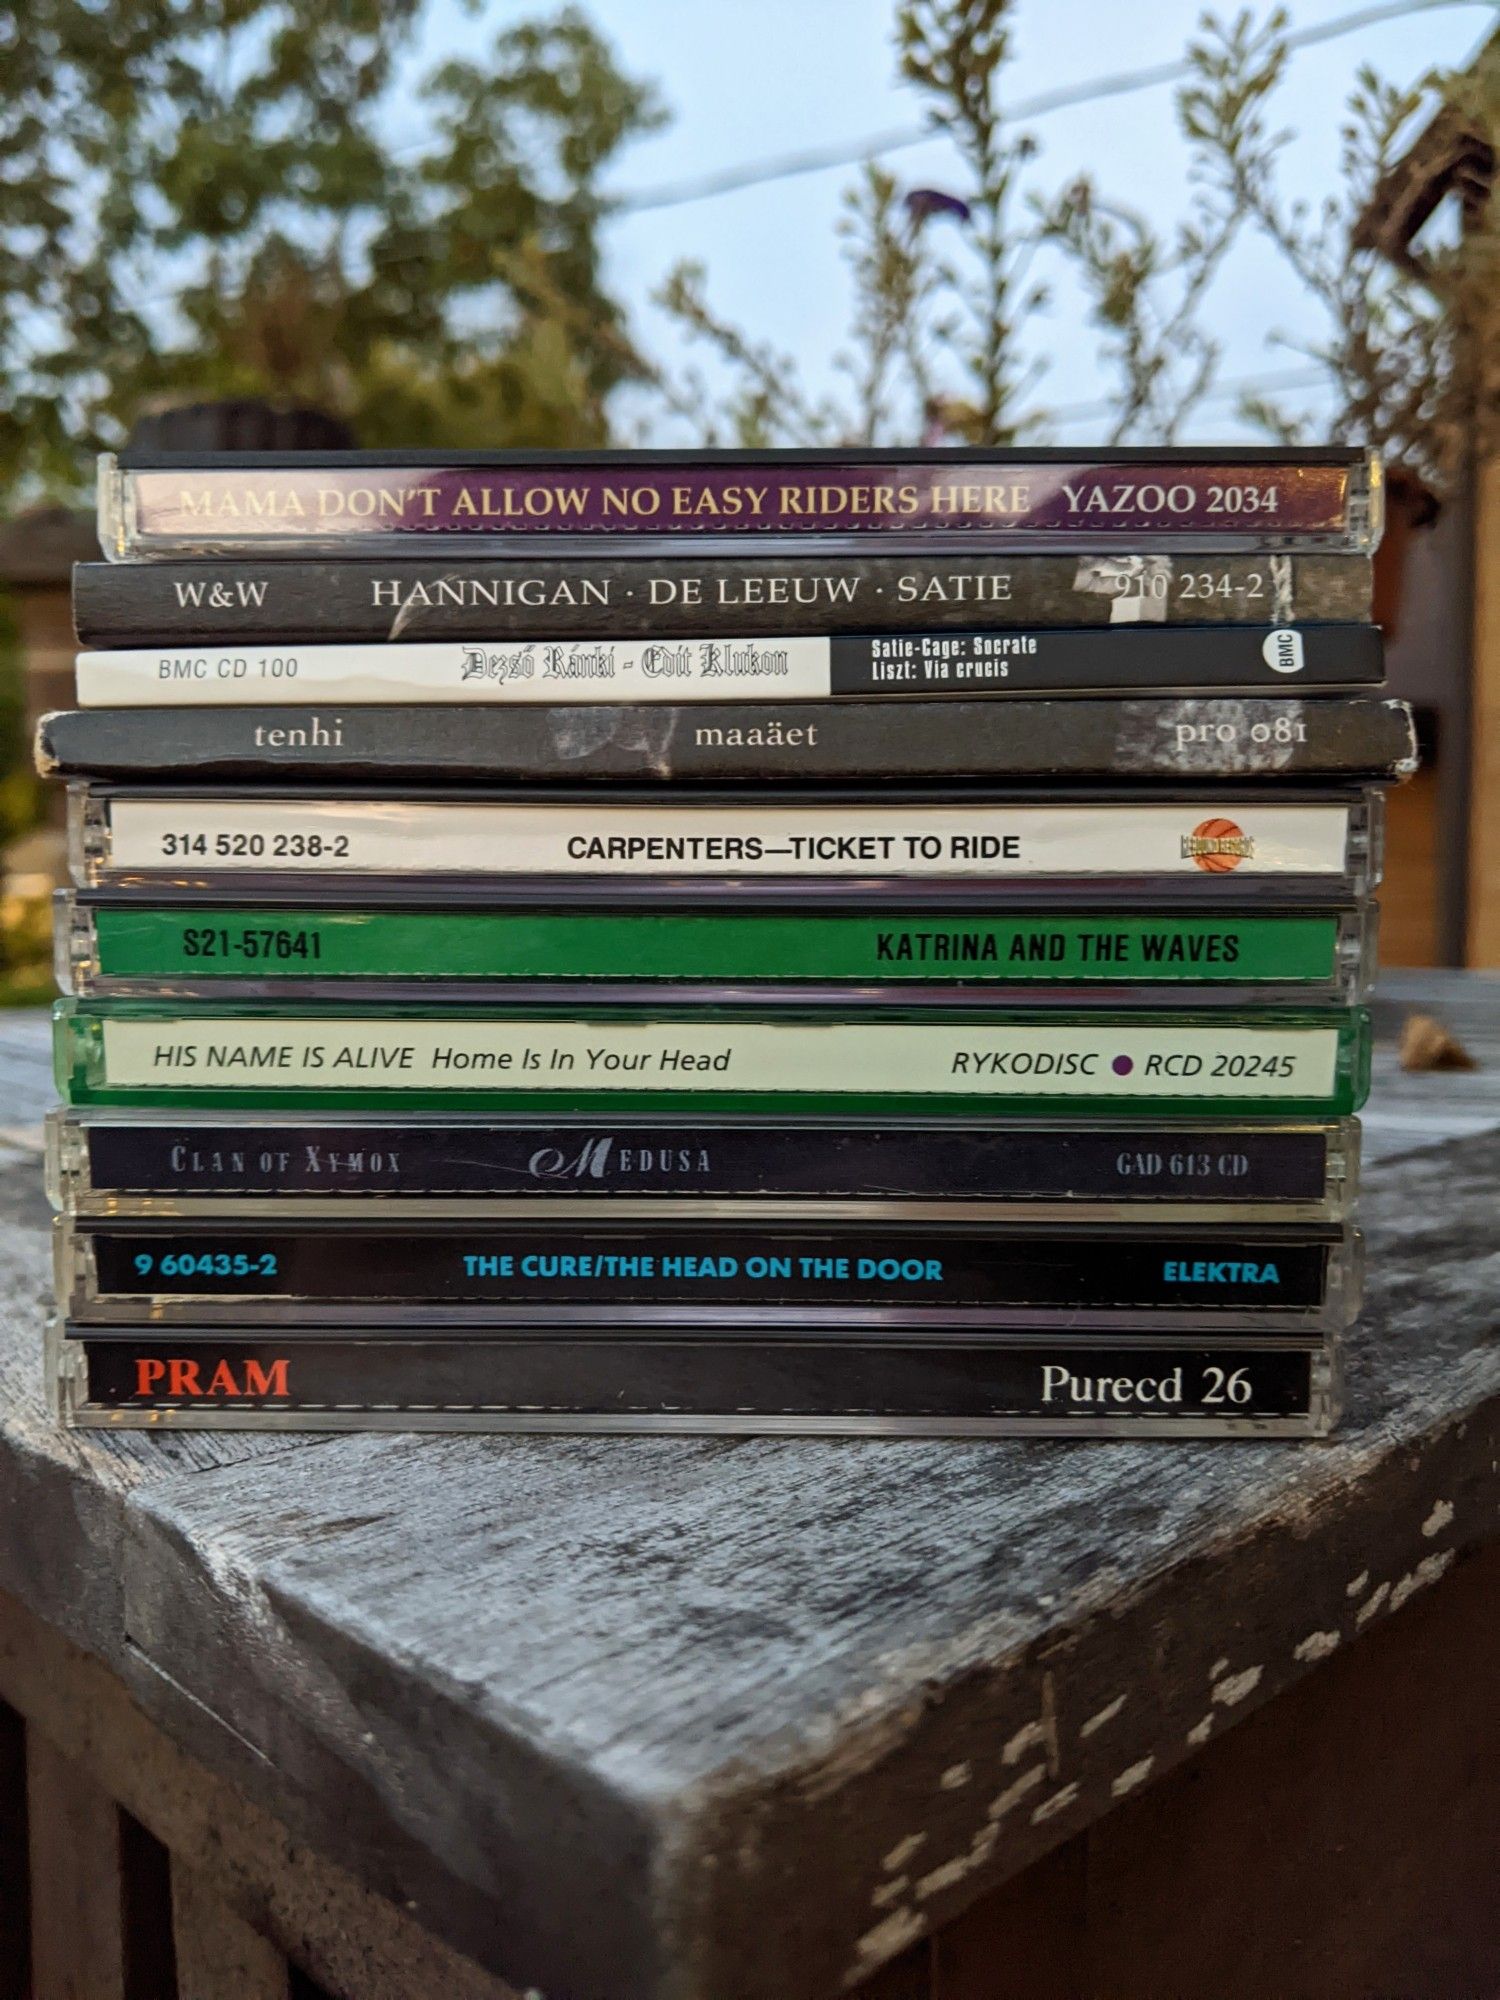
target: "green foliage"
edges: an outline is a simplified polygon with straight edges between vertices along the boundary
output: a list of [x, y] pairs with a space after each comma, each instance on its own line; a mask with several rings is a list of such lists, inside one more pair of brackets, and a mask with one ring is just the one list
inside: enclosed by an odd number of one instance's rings
[[[606, 439], [616, 390], [641, 383], [707, 442], [766, 446], [930, 434], [995, 445], [1043, 434], [1035, 324], [1049, 297], [1035, 270], [1066, 270], [1082, 290], [1111, 388], [1110, 441], [1174, 440], [1214, 387], [1221, 354], [1206, 314], [1222, 263], [1246, 230], [1262, 231], [1324, 313], [1325, 333], [1305, 346], [1334, 385], [1337, 413], [1319, 427], [1379, 446], [1443, 487], [1480, 428], [1495, 425], [1500, 333], [1496, 205], [1454, 242], [1401, 268], [1374, 245], [1365, 218], [1436, 93], [1491, 143], [1500, 129], [1494, 58], [1469, 77], [1397, 89], [1363, 70], [1347, 111], [1340, 187], [1316, 207], [1287, 196], [1273, 99], [1290, 61], [1286, 12], [1201, 18], [1175, 111], [1191, 162], [1182, 221], [1162, 231], [1115, 191], [1084, 180], [1039, 193], [1028, 170], [1037, 148], [1002, 112], [1014, 0], [895, 0], [896, 66], [958, 158], [957, 190], [908, 190], [873, 162], [846, 195], [838, 231], [851, 289], [850, 341], [836, 394], [809, 393], [790, 358], [717, 313], [701, 266], [678, 267], [657, 296], [694, 344], [715, 354], [731, 384], [721, 396], [693, 373], [657, 369], [639, 353], [601, 274], [602, 176], [624, 145], [663, 116], [651, 89], [628, 76], [579, 10], [510, 25], [420, 79], [423, 140], [389, 144], [392, 76], [413, 57], [424, 0], [0, 0], [0, 501], [83, 492], [91, 454], [160, 402], [249, 395], [316, 405], [349, 419], [365, 442], [585, 445]], [[1264, 398], [1245, 398], [1242, 413], [1280, 436], [1301, 435], [1309, 419]]]
[[[857, 391], [852, 410], [813, 409], [790, 364], [713, 314], [701, 269], [675, 273], [657, 301], [729, 364], [738, 384], [730, 403], [738, 438], [811, 443], [828, 434], [877, 442], [914, 428], [983, 445], [1011, 444], [1044, 431], [1047, 415], [1029, 400], [1046, 363], [1023, 358], [1022, 333], [1049, 302], [1049, 288], [1031, 277], [1039, 252], [1062, 258], [1077, 272], [1119, 387], [1110, 440], [1172, 439], [1212, 383], [1220, 348], [1198, 325], [1198, 311], [1242, 220], [1204, 188], [1169, 248], [1140, 215], [1080, 179], [1052, 198], [1022, 197], [1021, 173], [1038, 151], [1031, 136], [1007, 123], [1000, 106], [1002, 76], [1011, 53], [1011, 0], [902, 0], [895, 19], [899, 73], [919, 93], [932, 128], [950, 138], [961, 162], [962, 198], [927, 189], [901, 194], [893, 177], [875, 164], [846, 198], [840, 233], [853, 284], [853, 352], [844, 363]], [[1194, 88], [1216, 115], [1230, 121], [1247, 50], [1221, 51], [1210, 40], [1198, 54]]]
[[[1112, 387], [1107, 442], [1175, 441], [1215, 385], [1222, 347], [1204, 324], [1213, 285], [1230, 251], [1248, 229], [1263, 231], [1325, 314], [1326, 335], [1297, 349], [1316, 359], [1335, 395], [1319, 431], [1375, 446], [1444, 491], [1477, 439], [1500, 439], [1500, 202], [1470, 214], [1462, 237], [1400, 266], [1374, 244], [1367, 217], [1420, 122], [1444, 104], [1493, 156], [1500, 147], [1500, 37], [1470, 73], [1396, 88], [1362, 68], [1346, 109], [1339, 187], [1316, 210], [1281, 193], [1281, 154], [1293, 134], [1274, 125], [1271, 108], [1292, 56], [1286, 10], [1201, 17], [1174, 110], [1189, 156], [1185, 213], [1174, 229], [1161, 232], [1127, 202], [1083, 177], [1050, 196], [1018, 189], [1035, 145], [1004, 121], [998, 102], [1009, 52], [1009, 0], [900, 0], [895, 20], [899, 70], [960, 156], [962, 198], [919, 189], [902, 196], [894, 177], [873, 163], [846, 198], [840, 233], [853, 291], [850, 408], [811, 399], [789, 360], [714, 314], [701, 267], [675, 272], [657, 300], [729, 367], [735, 386], [717, 412], [699, 383], [690, 395], [662, 382], [669, 406], [717, 442], [725, 422], [734, 441], [810, 443], [837, 437], [879, 442], [914, 431], [998, 445], [1043, 432], [1047, 415], [1026, 402], [1040, 368], [1024, 362], [1022, 341], [1049, 296], [1029, 275], [1039, 254], [1059, 260], [1081, 285]], [[1263, 396], [1242, 398], [1241, 415], [1289, 442], [1307, 435], [1311, 422]]]
[[[1262, 231], [1324, 313], [1325, 335], [1308, 343], [1272, 337], [1320, 363], [1335, 394], [1335, 416], [1318, 427], [1351, 442], [1366, 442], [1417, 473], [1439, 494], [1452, 486], [1479, 432], [1495, 437], [1496, 399], [1500, 393], [1500, 226], [1493, 199], [1463, 234], [1408, 263], [1395, 262], [1370, 226], [1401, 159], [1426, 120], [1439, 116], [1461, 120], [1493, 152], [1500, 143], [1500, 40], [1493, 41], [1471, 75], [1424, 77], [1407, 89], [1394, 86], [1363, 65], [1345, 108], [1338, 189], [1315, 206], [1283, 192], [1279, 157], [1291, 134], [1268, 128], [1265, 104], [1286, 69], [1286, 14], [1279, 8], [1256, 35], [1243, 13], [1228, 33], [1217, 30], [1226, 56], [1218, 96], [1200, 92], [1188, 101], [1204, 172], [1215, 180], [1219, 200]], [[1241, 413], [1280, 439], [1293, 442], [1307, 434], [1311, 423], [1267, 397], [1245, 397]]]
[[691, 422], [707, 446], [729, 444], [751, 450], [790, 444], [820, 444], [842, 433], [838, 412], [829, 404], [812, 402], [801, 388], [794, 360], [750, 339], [715, 312], [707, 296], [707, 273], [700, 263], [687, 259], [672, 270], [654, 297], [691, 337], [713, 348], [732, 370], [733, 386], [726, 396], [713, 399], [699, 377], [689, 375], [678, 385], [662, 374], [655, 378], [671, 410]]
[[923, 225], [902, 200], [895, 177], [874, 162], [868, 162], [858, 183], [844, 194], [844, 211], [838, 226], [854, 288], [853, 353], [839, 358], [845, 371], [852, 377], [857, 401], [855, 433], [861, 443], [873, 444], [889, 434], [897, 416], [897, 377], [902, 375], [924, 409], [933, 397], [933, 370], [928, 348], [928, 316], [937, 281]]
[[646, 372], [600, 274], [601, 172], [624, 143], [662, 117], [651, 89], [627, 77], [582, 14], [570, 7], [551, 20], [507, 26], [483, 53], [442, 65], [419, 89], [433, 135], [411, 149], [387, 145], [388, 84], [411, 43], [422, 0], [0, 0], [0, 494], [76, 491], [92, 449], [117, 441], [140, 410], [163, 400], [259, 395], [277, 403], [308, 402], [349, 418], [368, 444], [476, 437], [517, 444], [583, 443], [604, 437], [610, 392]]
[[921, 224], [903, 204], [894, 177], [872, 162], [845, 196], [838, 232], [853, 285], [852, 351], [835, 358], [853, 386], [853, 407], [845, 408], [832, 398], [812, 399], [802, 387], [794, 359], [744, 334], [715, 311], [708, 296], [707, 274], [701, 263], [686, 260], [673, 269], [654, 297], [692, 339], [713, 350], [731, 371], [728, 393], [713, 396], [693, 372], [678, 380], [659, 372], [655, 382], [670, 411], [690, 423], [705, 444], [749, 448], [824, 444], [843, 439], [875, 444], [898, 428], [913, 385], [925, 396], [930, 384], [927, 307], [936, 281]]
[[1168, 240], [1134, 209], [1101, 193], [1086, 177], [1051, 202], [1037, 204], [1046, 238], [1066, 253], [1083, 285], [1102, 344], [1102, 357], [1117, 375], [1117, 404], [1106, 433], [1108, 442], [1173, 442], [1214, 381], [1222, 347], [1198, 322], [1209, 290], [1248, 216], [1246, 206], [1223, 187], [1213, 164], [1220, 147], [1248, 173], [1272, 141], [1266, 131], [1262, 106], [1287, 65], [1286, 16], [1279, 9], [1260, 27], [1243, 11], [1228, 28], [1206, 15], [1186, 53], [1191, 75], [1175, 100], [1176, 120], [1189, 148], [1189, 212]]
[[[855, 390], [852, 407], [810, 397], [799, 383], [794, 362], [730, 325], [712, 309], [702, 266], [676, 268], [654, 297], [692, 338], [709, 346], [728, 367], [735, 385], [720, 408], [735, 443], [819, 443], [834, 437], [876, 443], [911, 429], [914, 420], [977, 443], [1005, 444], [1031, 432], [1038, 418], [1024, 403], [1038, 371], [1019, 362], [1016, 324], [1046, 302], [1043, 288], [1022, 286], [1041, 232], [1016, 226], [1017, 175], [1035, 148], [1027, 135], [1010, 131], [998, 107], [998, 80], [1009, 54], [1010, 0], [903, 0], [895, 23], [900, 73], [921, 92], [932, 127], [951, 136], [963, 159], [968, 184], [962, 200], [923, 190], [902, 196], [894, 177], [872, 162], [845, 198], [839, 234], [853, 289], [852, 351], [839, 359]], [[706, 442], [719, 442], [723, 428], [700, 382], [690, 380], [686, 391], [661, 382], [673, 411], [694, 421]], [[938, 252], [938, 234], [957, 216], [963, 231]]]
[[1017, 322], [1039, 310], [1046, 300], [1044, 287], [1021, 289], [1037, 238], [1018, 227], [1014, 214], [1019, 171], [1036, 149], [1029, 135], [1011, 132], [1003, 120], [998, 99], [999, 77], [1010, 54], [1010, 0], [904, 0], [897, 13], [896, 34], [900, 74], [923, 95], [930, 124], [953, 140], [967, 171], [968, 253], [943, 262], [937, 280], [958, 311], [938, 324], [936, 338], [958, 362], [963, 389], [943, 401], [945, 424], [975, 444], [1010, 444], [1036, 427], [1036, 415], [1023, 409], [1024, 399], [1041, 369], [1023, 367], [1017, 353]]

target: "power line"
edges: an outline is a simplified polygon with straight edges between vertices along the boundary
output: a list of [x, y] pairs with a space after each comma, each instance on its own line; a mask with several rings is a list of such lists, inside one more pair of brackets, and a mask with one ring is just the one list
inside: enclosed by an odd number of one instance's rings
[[[942, 136], [935, 128], [906, 126], [868, 135], [862, 140], [796, 151], [691, 178], [625, 193], [611, 203], [615, 213], [639, 213], [677, 206], [754, 186], [856, 164], [925, 143]], [[1035, 119], [1059, 110], [1179, 81], [1191, 74], [1191, 63], [1183, 57], [1172, 62], [1105, 76], [1081, 84], [1044, 92], [1007, 106], [1005, 116], [1012, 121]], [[1495, 0], [1385, 0], [1285, 36], [1288, 49], [1298, 49], [1331, 40], [1386, 21], [1454, 6], [1495, 5]]]
[[[941, 135], [931, 128], [902, 127], [834, 147], [808, 149], [717, 171], [693, 180], [639, 190], [612, 199], [612, 213], [638, 213], [680, 205], [753, 186], [852, 164], [930, 141]], [[1186, 58], [1174, 62], [1106, 76], [1019, 100], [1004, 113], [1009, 120], [1031, 119], [1066, 108], [1131, 93], [1181, 79], [1192, 72]], [[1500, 11], [1500, 0], [1384, 0], [1287, 35], [1283, 38], [1288, 51], [1331, 40], [1381, 22], [1454, 7], [1484, 5], [1492, 12]], [[175, 297], [171, 291], [140, 298], [130, 309], [138, 311]]]

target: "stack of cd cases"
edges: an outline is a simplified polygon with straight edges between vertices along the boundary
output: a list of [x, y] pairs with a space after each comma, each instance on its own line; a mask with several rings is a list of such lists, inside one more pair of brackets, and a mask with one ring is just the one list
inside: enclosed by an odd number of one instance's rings
[[79, 708], [42, 720], [40, 768], [69, 781], [72, 886], [57, 903], [59, 1107], [48, 1128], [58, 1302], [48, 1365], [70, 1424], [1173, 1436], [1318, 1435], [1337, 1421], [1344, 1334], [1360, 1302], [1357, 1112], [1366, 1094], [1384, 788], [1414, 767], [1410, 714], [1386, 698], [1370, 604], [1381, 473], [1360, 451], [1223, 450], [149, 456], [100, 463], [101, 561], [76, 571]]

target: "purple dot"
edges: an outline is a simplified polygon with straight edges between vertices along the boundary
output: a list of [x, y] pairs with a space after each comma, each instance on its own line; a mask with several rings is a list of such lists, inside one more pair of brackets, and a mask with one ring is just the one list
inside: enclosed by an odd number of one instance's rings
[[1115, 1075], [1122, 1076], [1130, 1075], [1134, 1067], [1133, 1059], [1126, 1055], [1117, 1055], [1112, 1062], [1112, 1068]]

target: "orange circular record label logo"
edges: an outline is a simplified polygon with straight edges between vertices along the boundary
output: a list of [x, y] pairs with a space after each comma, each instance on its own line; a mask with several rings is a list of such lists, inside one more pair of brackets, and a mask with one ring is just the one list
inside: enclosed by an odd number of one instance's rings
[[1182, 836], [1182, 858], [1192, 859], [1199, 868], [1210, 873], [1230, 872], [1244, 860], [1254, 856], [1254, 841], [1232, 820], [1220, 816], [1203, 820], [1189, 835]]

